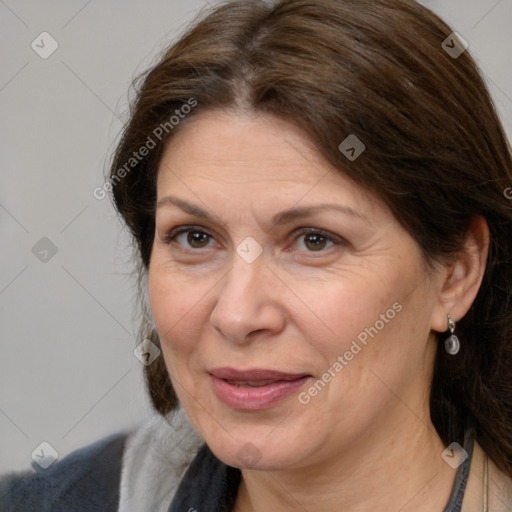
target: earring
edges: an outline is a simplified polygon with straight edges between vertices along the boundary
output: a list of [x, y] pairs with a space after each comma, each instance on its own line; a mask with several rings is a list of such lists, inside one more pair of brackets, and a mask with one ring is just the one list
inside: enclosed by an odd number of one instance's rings
[[448, 314], [448, 327], [450, 331], [451, 335], [445, 341], [445, 349], [447, 353], [451, 355], [455, 355], [459, 352], [460, 348], [460, 343], [458, 337], [454, 333], [455, 327], [455, 323], [452, 318], [450, 314]]

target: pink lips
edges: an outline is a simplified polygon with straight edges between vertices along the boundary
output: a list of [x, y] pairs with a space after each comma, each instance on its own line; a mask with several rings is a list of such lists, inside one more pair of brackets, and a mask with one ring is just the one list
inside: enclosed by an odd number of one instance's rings
[[244, 371], [240, 371], [229, 368], [216, 368], [210, 372], [216, 396], [224, 403], [233, 409], [256, 410], [269, 408], [293, 393], [305, 383], [311, 376], [307, 374], [290, 374], [271, 370], [259, 369]]

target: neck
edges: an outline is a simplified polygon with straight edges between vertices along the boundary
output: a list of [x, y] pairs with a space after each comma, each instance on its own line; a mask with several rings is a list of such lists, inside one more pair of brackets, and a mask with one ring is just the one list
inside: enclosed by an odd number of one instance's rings
[[370, 433], [366, 438], [358, 440], [347, 449], [319, 465], [289, 470], [265, 471], [242, 470], [242, 478], [234, 510], [238, 512], [261, 512], [270, 510], [291, 511], [301, 510], [332, 511], [334, 505], [338, 511], [355, 512], [398, 510], [402, 512], [424, 512], [443, 511], [449, 499], [454, 482], [456, 472], [441, 457], [444, 446], [427, 415], [428, 421], [411, 413], [403, 404], [399, 404], [400, 415], [395, 414], [393, 424]]

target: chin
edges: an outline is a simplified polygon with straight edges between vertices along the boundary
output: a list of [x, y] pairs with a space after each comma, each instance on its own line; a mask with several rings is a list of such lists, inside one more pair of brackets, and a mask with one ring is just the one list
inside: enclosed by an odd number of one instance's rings
[[304, 443], [288, 438], [286, 442], [277, 438], [273, 440], [266, 439], [260, 433], [252, 436], [249, 430], [246, 435], [237, 439], [232, 438], [224, 432], [223, 436], [215, 435], [205, 441], [218, 459], [230, 466], [246, 470], [262, 470], [266, 471], [288, 469], [300, 465], [300, 461], [305, 457]]

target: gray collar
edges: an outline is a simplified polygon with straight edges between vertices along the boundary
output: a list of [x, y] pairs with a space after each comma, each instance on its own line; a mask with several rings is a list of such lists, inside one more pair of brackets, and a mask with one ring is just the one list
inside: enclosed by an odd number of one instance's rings
[[205, 443], [190, 423], [183, 410], [179, 409], [170, 413], [165, 418], [157, 415], [130, 435], [127, 440], [122, 462], [119, 505], [118, 512], [148, 511], [155, 512], [167, 512], [170, 504], [184, 474], [200, 448]]

